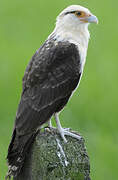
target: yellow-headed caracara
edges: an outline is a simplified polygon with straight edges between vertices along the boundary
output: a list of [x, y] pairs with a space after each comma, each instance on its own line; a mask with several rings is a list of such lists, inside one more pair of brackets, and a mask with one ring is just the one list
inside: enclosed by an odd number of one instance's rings
[[89, 34], [88, 27], [89, 23], [98, 23], [97, 17], [92, 14], [89, 10], [81, 6], [77, 5], [73, 5], [68, 7], [61, 12], [57, 18], [56, 25], [53, 32], [49, 36], [42, 46], [38, 49], [30, 61], [26, 69], [23, 80], [23, 88], [21, 97], [16, 116], [13, 132], [12, 138], [9, 146], [7, 158], [9, 166], [9, 170], [8, 174], [10, 178], [10, 175], [17, 176], [20, 171], [22, 167], [28, 150], [37, 134], [37, 130], [45, 123], [50, 121], [51, 117], [54, 116], [56, 121], [58, 131], [65, 142], [66, 142], [66, 135], [68, 135], [79, 139], [81, 137], [74, 134], [68, 130], [62, 128], [59, 119], [59, 113], [64, 107], [67, 103], [73, 92], [79, 84], [83, 71], [86, 58], [87, 51], [89, 38]]

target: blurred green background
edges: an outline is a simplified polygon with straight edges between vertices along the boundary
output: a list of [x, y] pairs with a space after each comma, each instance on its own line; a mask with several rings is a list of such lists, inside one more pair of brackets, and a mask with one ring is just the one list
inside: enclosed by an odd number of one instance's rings
[[61, 122], [64, 127], [72, 127], [73, 129], [78, 131], [85, 137], [87, 149], [90, 156], [91, 168], [91, 176], [92, 180], [114, 180], [118, 179], [118, 60], [117, 56], [118, 52], [118, 0], [98, 0], [100, 1], [90, 0], [86, 1], [82, 0], [78, 1], [72, 0], [61, 0], [57, 1], [53, 0], [49, 1], [45, 0], [10, 0], [1, 0], [0, 3], [0, 180], [3, 180], [7, 170], [6, 160], [5, 159], [7, 152], [8, 145], [10, 141], [16, 112], [22, 88], [22, 84], [21, 82], [26, 66], [34, 53], [40, 46], [52, 31], [54, 27], [56, 17], [62, 9], [71, 4], [80, 4], [89, 8], [99, 19], [99, 25], [90, 25], [89, 29], [91, 33], [91, 37], [88, 50], [87, 60], [82, 79], [79, 88], [73, 96], [61, 115]]

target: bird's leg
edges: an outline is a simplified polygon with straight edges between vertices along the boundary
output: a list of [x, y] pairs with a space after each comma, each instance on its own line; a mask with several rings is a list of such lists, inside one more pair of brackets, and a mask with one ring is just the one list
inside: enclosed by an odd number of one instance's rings
[[51, 119], [49, 119], [48, 123], [48, 127], [51, 128], [53, 127], [51, 121]]
[[66, 141], [67, 143], [67, 141], [64, 135], [65, 135], [64, 130], [61, 125], [60, 122], [58, 114], [56, 113], [54, 116], [56, 121], [57, 127], [58, 130], [61, 136], [65, 143]]
[[50, 130], [55, 130], [56, 128], [52, 126], [51, 119], [52, 118], [50, 118], [47, 123], [49, 124], [45, 127], [45, 130], [52, 131]]
[[60, 123], [59, 117], [57, 112], [54, 116], [56, 121], [57, 127], [58, 130], [61, 136], [64, 141], [64, 142], [68, 142], [67, 141], [65, 137], [65, 135], [67, 135], [75, 138], [80, 140], [81, 138], [82, 137], [78, 135], [70, 132], [67, 128], [67, 130], [63, 128], [62, 127]]

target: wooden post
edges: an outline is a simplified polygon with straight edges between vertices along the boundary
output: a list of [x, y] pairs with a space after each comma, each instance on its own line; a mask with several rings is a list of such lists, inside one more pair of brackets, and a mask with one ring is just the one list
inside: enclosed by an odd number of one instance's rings
[[66, 138], [68, 142], [64, 143], [57, 131], [47, 129], [43, 132], [40, 132], [37, 136], [35, 141], [27, 156], [23, 167], [20, 174], [19, 173], [18, 177], [14, 177], [14, 180], [90, 180], [90, 170], [89, 157], [88, 157], [84, 143], [84, 139], [78, 140], [74, 138], [67, 136], [66, 137]]

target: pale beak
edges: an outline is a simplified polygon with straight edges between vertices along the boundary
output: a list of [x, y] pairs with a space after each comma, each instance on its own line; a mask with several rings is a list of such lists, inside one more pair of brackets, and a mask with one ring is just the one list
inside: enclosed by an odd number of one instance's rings
[[94, 23], [98, 24], [98, 19], [95, 15], [92, 15], [85, 17], [79, 19], [81, 20], [88, 23]]

